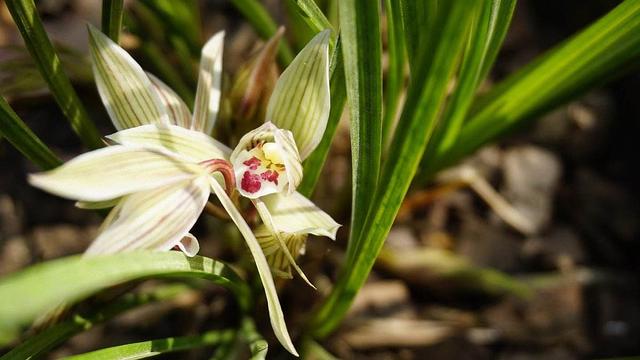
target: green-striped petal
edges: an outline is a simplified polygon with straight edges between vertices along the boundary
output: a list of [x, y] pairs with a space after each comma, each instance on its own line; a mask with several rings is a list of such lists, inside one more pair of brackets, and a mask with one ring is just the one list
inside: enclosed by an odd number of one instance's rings
[[162, 123], [169, 123], [166, 109], [163, 105], [151, 82], [143, 70], [127, 52], [93, 26], [89, 25], [89, 42], [95, 80], [102, 100], [116, 129], [120, 130], [145, 124]]
[[199, 162], [211, 159], [228, 159], [231, 151], [227, 146], [200, 132], [187, 129], [177, 126], [171, 125], [167, 126], [161, 125], [147, 125], [129, 129], [123, 130], [106, 137], [119, 144], [133, 146], [140, 146], [144, 147], [168, 150], [195, 162]]
[[212, 180], [210, 183], [213, 191], [219, 199], [221, 203], [232, 219], [245, 239], [250, 252], [254, 259], [266, 296], [271, 325], [277, 338], [284, 348], [294, 355], [298, 356], [287, 329], [277, 292], [268, 263], [258, 241], [250, 228], [231, 199], [227, 195], [221, 185], [216, 181]]
[[191, 121], [191, 113], [188, 107], [175, 91], [174, 91], [167, 85], [158, 78], [152, 74], [147, 72], [147, 74], [162, 103], [166, 109], [169, 121], [171, 124], [187, 128], [189, 128]]
[[110, 213], [99, 235], [86, 251], [88, 256], [126, 252], [143, 249], [162, 251], [167, 251], [180, 243], [197, 220], [204, 207], [210, 193], [209, 175], [202, 175], [190, 180], [183, 181], [148, 191], [138, 192], [125, 197]]
[[301, 194], [297, 192], [290, 195], [279, 193], [263, 197], [262, 200], [265, 204], [271, 216], [274, 226], [278, 231], [289, 234], [312, 234], [320, 236], [326, 236], [335, 240], [336, 233], [340, 225], [336, 222], [326, 213], [319, 208], [312, 202]]
[[[292, 278], [291, 263], [286, 254], [282, 249], [279, 241], [266, 226], [262, 225], [254, 230], [255, 235], [260, 244], [273, 273], [276, 276], [284, 278]], [[280, 233], [280, 235], [286, 246], [288, 251], [294, 258], [304, 253], [307, 235], [301, 235]]]
[[208, 135], [211, 135], [219, 110], [221, 91], [222, 63], [224, 32], [222, 31], [214, 35], [205, 45], [202, 50], [200, 62], [199, 75], [192, 122], [191, 129], [203, 132]]
[[165, 151], [116, 145], [89, 152], [75, 158], [63, 165], [51, 171], [30, 175], [29, 180], [32, 185], [57, 195], [71, 199], [86, 201], [101, 201], [110, 200], [130, 193], [147, 190], [185, 180], [203, 173], [206, 169], [194, 163], [188, 163]]
[[329, 62], [328, 47], [330, 34], [330, 30], [324, 30], [314, 37], [296, 57], [283, 73], [277, 82], [267, 108], [266, 120], [272, 122], [280, 128], [292, 131], [301, 157], [303, 161], [316, 147], [321, 140], [326, 127], [330, 108], [329, 81]]

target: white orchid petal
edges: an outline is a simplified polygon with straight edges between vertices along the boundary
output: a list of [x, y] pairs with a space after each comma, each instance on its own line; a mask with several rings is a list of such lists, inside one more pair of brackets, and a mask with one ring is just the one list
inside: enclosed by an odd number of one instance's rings
[[280, 193], [267, 196], [262, 198], [267, 208], [273, 222], [274, 226], [278, 231], [291, 234], [311, 234], [321, 236], [325, 236], [335, 240], [336, 233], [340, 225], [332, 219], [329, 215], [319, 208], [311, 201], [298, 192], [288, 195]]
[[193, 257], [199, 252], [200, 248], [199, 243], [197, 239], [193, 234], [187, 233], [177, 245], [182, 252], [189, 257]]
[[141, 146], [168, 150], [181, 155], [195, 162], [199, 162], [211, 159], [228, 159], [231, 151], [227, 146], [200, 132], [187, 129], [178, 126], [151, 125], [147, 125], [116, 132], [106, 138], [123, 145]]
[[253, 257], [265, 292], [271, 324], [275, 334], [280, 343], [293, 355], [299, 356], [292, 342], [289, 334], [286, 325], [269, 265], [261, 248], [251, 229], [246, 222], [232, 201], [225, 192], [221, 185], [216, 181], [210, 181], [211, 187], [225, 209], [229, 214], [243, 236]]
[[329, 80], [329, 57], [328, 53], [330, 30], [325, 30], [315, 36], [296, 57], [279, 78], [269, 101], [265, 120], [272, 122], [281, 128], [292, 131], [302, 160], [306, 159], [317, 146], [321, 140], [327, 125], [330, 107]]
[[224, 30], [214, 35], [204, 46], [201, 54], [199, 75], [192, 122], [191, 129], [203, 132], [208, 135], [211, 135], [219, 110], [221, 91], [222, 65], [223, 50]]
[[141, 249], [163, 251], [169, 250], [180, 243], [197, 220], [204, 207], [209, 195], [209, 178], [206, 174], [193, 179], [151, 190], [132, 194], [124, 198], [112, 211], [108, 218], [108, 222], [86, 252], [87, 256], [133, 251]]
[[168, 123], [167, 110], [163, 105], [151, 82], [143, 70], [127, 52], [93, 26], [89, 25], [89, 38], [90, 50], [93, 66], [93, 71], [100, 96], [108, 112], [115, 127], [119, 130], [145, 124], [160, 123]]
[[101, 201], [110, 200], [130, 193], [147, 190], [177, 182], [191, 178], [205, 171], [203, 167], [193, 163], [187, 163], [168, 152], [158, 150], [116, 145], [92, 151], [79, 156], [51, 171], [30, 175], [29, 181], [32, 185], [57, 195], [71, 199], [86, 201]]
[[189, 108], [180, 97], [180, 96], [161, 80], [149, 72], [146, 73], [155, 89], [161, 101], [166, 108], [169, 121], [171, 124], [187, 128], [189, 128], [191, 121], [191, 114]]
[[300, 183], [302, 181], [303, 175], [302, 161], [297, 148], [292, 131], [277, 129], [280, 131], [275, 131], [274, 134], [275, 143], [279, 145], [283, 150], [281, 156], [286, 167], [286, 173], [288, 181], [288, 193], [292, 194]]
[[316, 287], [312, 284], [299, 266], [296, 262], [294, 256], [290, 252], [281, 235], [280, 231], [276, 228], [269, 210], [265, 204], [261, 199], [254, 199], [253, 202], [263, 222], [267, 228], [272, 234], [277, 241], [280, 247], [279, 251], [284, 255], [286, 259], [290, 264], [307, 284], [316, 290]]

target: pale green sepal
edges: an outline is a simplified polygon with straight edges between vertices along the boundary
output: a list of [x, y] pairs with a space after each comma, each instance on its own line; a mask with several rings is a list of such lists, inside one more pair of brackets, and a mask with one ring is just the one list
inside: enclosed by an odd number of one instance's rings
[[292, 354], [298, 357], [298, 354], [292, 342], [288, 332], [278, 297], [277, 291], [271, 274], [269, 265], [261, 248], [251, 229], [242, 216], [231, 199], [227, 195], [221, 185], [216, 180], [210, 180], [211, 187], [245, 239], [250, 252], [254, 259], [260, 279], [264, 288], [272, 327], [277, 338], [284, 348]]
[[[144, 249], [149, 250], [166, 251], [181, 243], [202, 212], [209, 195], [209, 176], [205, 174], [192, 179], [147, 191], [135, 193], [125, 197], [112, 211], [106, 220], [97, 238], [86, 251], [87, 256], [127, 252]], [[192, 243], [188, 250], [195, 249]]]
[[120, 131], [111, 135], [107, 136], [107, 138], [119, 144], [130, 146], [140, 146], [168, 150], [195, 162], [199, 162], [211, 159], [228, 159], [231, 151], [227, 146], [200, 132], [172, 125], [167, 126], [163, 125], [145, 125], [138, 127]]
[[267, 208], [273, 222], [275, 228], [280, 232], [294, 234], [311, 234], [321, 236], [325, 236], [335, 240], [336, 232], [341, 225], [334, 221], [330, 216], [301, 194], [297, 192], [290, 195], [279, 193], [263, 197], [262, 199]]
[[308, 279], [302, 270], [297, 264], [294, 257], [290, 251], [280, 231], [278, 231], [269, 212], [269, 210], [261, 199], [254, 199], [253, 203], [267, 229], [270, 231], [278, 243], [280, 252], [284, 254], [285, 258], [307, 284], [313, 288], [317, 289]]
[[170, 123], [185, 128], [189, 128], [191, 121], [191, 112], [185, 103], [175, 91], [174, 91], [167, 85], [153, 74], [147, 72], [147, 74], [162, 103], [166, 109], [168, 117]]
[[329, 80], [329, 59], [328, 50], [330, 34], [330, 30], [325, 30], [316, 35], [302, 50], [282, 74], [275, 87], [267, 108], [266, 120], [272, 122], [280, 128], [292, 131], [302, 160], [306, 159], [317, 146], [321, 140], [327, 125], [330, 107]]
[[92, 210], [103, 209], [111, 208], [117, 205], [121, 198], [115, 198], [110, 200], [98, 201], [79, 201], [75, 203], [75, 206], [82, 209]]
[[82, 154], [63, 165], [51, 171], [29, 175], [29, 181], [32, 185], [62, 197], [84, 201], [101, 201], [110, 200], [130, 193], [147, 190], [192, 178], [205, 171], [204, 167], [194, 164], [185, 162], [169, 152], [153, 149], [115, 145]]
[[221, 92], [222, 64], [223, 49], [224, 31], [220, 31], [210, 38], [202, 49], [200, 62], [198, 83], [195, 100], [193, 117], [191, 127], [192, 130], [200, 131], [208, 135], [211, 134], [219, 111]]
[[89, 25], [89, 40], [94, 76], [100, 96], [107, 110], [116, 129], [120, 130], [146, 124], [160, 123], [169, 124], [167, 112], [147, 75], [143, 70], [127, 52], [93, 26]]

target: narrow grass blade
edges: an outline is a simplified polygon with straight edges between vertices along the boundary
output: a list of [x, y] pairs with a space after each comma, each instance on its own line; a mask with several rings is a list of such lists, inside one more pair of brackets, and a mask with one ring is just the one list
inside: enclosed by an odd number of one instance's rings
[[413, 79], [398, 127], [382, 172], [380, 186], [373, 197], [372, 208], [367, 218], [360, 238], [352, 238], [347, 256], [347, 262], [342, 268], [338, 279], [332, 292], [315, 314], [308, 328], [313, 335], [319, 337], [328, 335], [342, 320], [360, 287], [364, 284], [387, 235], [420, 161], [420, 156], [424, 151], [441, 112], [449, 83], [456, 68], [456, 61], [467, 40], [468, 27], [480, 1], [448, 2], [442, 10], [443, 16], [438, 19], [442, 22], [432, 44], [432, 48], [421, 48], [414, 71]]
[[220, 330], [210, 331], [201, 335], [165, 338], [111, 347], [83, 354], [67, 357], [66, 360], [97, 360], [120, 359], [140, 359], [152, 357], [162, 354], [175, 352], [216, 345], [234, 340], [234, 331], [230, 329], [228, 330]]
[[469, 39], [464, 53], [460, 71], [457, 77], [457, 85], [450, 98], [444, 113], [436, 129], [422, 160], [419, 178], [423, 178], [422, 173], [430, 172], [429, 168], [434, 164], [433, 159], [435, 153], [453, 146], [457, 139], [463, 125], [477, 89], [494, 59], [508, 29], [515, 4], [515, 0], [494, 0], [484, 3], [481, 13], [471, 26]]
[[[328, 29], [334, 30], [332, 25], [318, 6], [314, 0], [286, 0], [289, 7], [295, 10], [312, 34]], [[329, 47], [329, 51], [332, 52], [335, 47], [336, 32], [332, 30]]]
[[469, 154], [488, 142], [520, 126], [525, 122], [582, 93], [594, 85], [599, 84], [619, 74], [637, 67], [637, 62], [640, 57], [640, 0], [627, 0], [586, 29], [556, 47], [498, 85], [472, 108], [470, 117], [465, 124], [454, 146], [440, 150], [431, 161], [435, 162], [431, 176], [437, 170], [452, 164]]
[[[380, 4], [353, 0], [343, 0], [339, 3], [346, 85], [351, 119], [352, 185], [353, 190], [351, 224], [351, 238], [358, 238], [372, 203], [372, 194], [376, 189], [380, 166], [381, 152], [382, 96], [380, 10]], [[349, 247], [353, 244], [350, 240]]]
[[33, 0], [6, 0], [6, 4], [23, 38], [25, 43], [37, 65], [42, 76], [47, 82], [53, 96], [74, 130], [79, 136], [85, 145], [91, 148], [98, 148], [103, 146], [99, 134], [80, 101], [67, 76], [62, 69], [61, 62], [48, 38], [36, 9]]
[[120, 31], [122, 27], [123, 11], [124, 0], [103, 0], [102, 5], [101, 22], [102, 32], [104, 33], [115, 42], [118, 43], [119, 39]]
[[385, 0], [385, 5], [387, 24], [387, 49], [389, 62], [385, 88], [384, 101], [384, 112], [382, 130], [382, 141], [383, 149], [387, 149], [389, 139], [391, 139], [394, 128], [400, 98], [404, 89], [405, 47], [404, 43], [405, 37], [400, 15], [401, 11], [400, 6], [400, 2], [396, 0]]
[[141, 278], [175, 276], [204, 278], [228, 288], [236, 294], [241, 305], [246, 309], [249, 299], [249, 290], [244, 282], [225, 263], [199, 256], [189, 258], [179, 252], [138, 252], [88, 258], [73, 256], [36, 265], [3, 279], [0, 284], [0, 332], [13, 330], [44, 313], [57, 304], [76, 302], [104, 288]]
[[35, 358], [42, 355], [76, 334], [87, 330], [114, 317], [127, 311], [146, 304], [168, 300], [185, 293], [189, 291], [189, 287], [181, 284], [174, 284], [158, 287], [148, 292], [138, 293], [129, 293], [114, 301], [88, 314], [77, 314], [62, 322], [54, 325], [30, 337], [2, 357], [1, 360], [19, 360]]
[[399, 4], [402, 23], [404, 30], [405, 41], [409, 64], [412, 72], [416, 71], [415, 67], [422, 63], [415, 64], [418, 60], [418, 51], [433, 46], [427, 42], [433, 31], [439, 17], [438, 10], [440, 0], [392, 0]]
[[[263, 5], [257, 0], [230, 0], [233, 4], [253, 26], [256, 31], [262, 38], [267, 40], [276, 34], [277, 30], [277, 25]], [[283, 40], [280, 44], [278, 55], [279, 60], [282, 65], [287, 65], [292, 61], [294, 56], [292, 51], [288, 44]]]
[[18, 116], [11, 108], [4, 98], [0, 96], [0, 136], [5, 138], [28, 159], [45, 171], [56, 167], [62, 163], [60, 159], [40, 140]]
[[245, 341], [249, 344], [251, 355], [251, 360], [264, 360], [266, 357], [268, 349], [268, 344], [263, 338], [257, 331], [254, 323], [252, 319], [246, 316], [241, 323], [241, 327], [240, 331], [241, 335]]

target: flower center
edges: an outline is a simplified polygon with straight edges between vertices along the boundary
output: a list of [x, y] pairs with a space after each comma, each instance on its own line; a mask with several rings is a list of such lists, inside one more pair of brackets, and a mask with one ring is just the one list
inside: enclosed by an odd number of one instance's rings
[[270, 183], [277, 187], [279, 184], [279, 177], [285, 170], [285, 166], [283, 162], [279, 145], [272, 143], [259, 143], [246, 154], [247, 159], [241, 162], [245, 166], [240, 183], [241, 189], [251, 194], [255, 194], [262, 189], [265, 183]]

